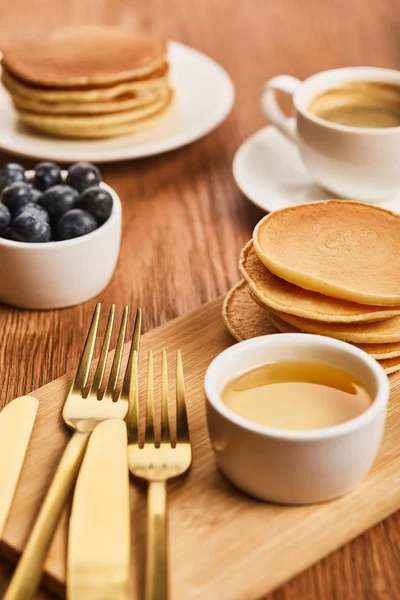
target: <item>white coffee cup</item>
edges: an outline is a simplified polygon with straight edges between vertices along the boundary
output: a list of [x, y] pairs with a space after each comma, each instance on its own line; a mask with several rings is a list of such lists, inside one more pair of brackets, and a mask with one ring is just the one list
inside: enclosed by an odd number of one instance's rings
[[[310, 113], [308, 107], [315, 96], [329, 89], [357, 80], [386, 82], [400, 84], [400, 71], [371, 67], [349, 67], [322, 72], [310, 77], [303, 82], [289, 75], [280, 75], [272, 78], [265, 84], [261, 97], [261, 107], [266, 118], [288, 138], [298, 146], [304, 162], [312, 178], [325, 189], [341, 197], [369, 202], [378, 202], [396, 193], [400, 188], [399, 150], [400, 146], [400, 127], [384, 128], [365, 128], [341, 125], [326, 121]], [[292, 119], [285, 116], [278, 105], [276, 98], [276, 89], [289, 94], [292, 98], [295, 115], [295, 128]]]
[[[258, 498], [274, 502], [292, 504], [303, 504], [326, 501], [342, 495], [350, 491], [362, 481], [368, 472], [377, 454], [383, 434], [389, 393], [389, 381], [381, 365], [367, 353], [348, 343], [328, 337], [309, 334], [277, 334], [253, 338], [230, 347], [217, 356], [209, 366], [205, 376], [205, 388], [208, 429], [217, 464], [227, 478], [244, 491]], [[269, 427], [251, 422], [232, 411], [222, 400], [221, 394], [226, 384], [234, 378], [251, 369], [270, 362], [298, 359], [319, 362], [348, 371], [363, 383], [373, 399], [371, 406], [360, 415], [341, 424], [327, 428], [307, 431], [286, 430]]]

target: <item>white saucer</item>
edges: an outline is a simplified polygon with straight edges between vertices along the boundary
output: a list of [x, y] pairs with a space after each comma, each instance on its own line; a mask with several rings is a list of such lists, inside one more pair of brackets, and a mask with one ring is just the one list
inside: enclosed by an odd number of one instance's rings
[[[270, 212], [298, 204], [324, 200], [333, 197], [332, 193], [327, 192], [311, 181], [302, 162], [299, 152], [295, 145], [288, 140], [273, 126], [267, 126], [249, 137], [240, 147], [236, 153], [233, 162], [233, 175], [238, 186], [248, 199], [265, 211]], [[398, 195], [379, 203], [379, 206], [400, 213], [400, 196]]]
[[205, 54], [179, 43], [170, 41], [168, 45], [168, 55], [171, 68], [172, 84], [176, 93], [174, 104], [168, 113], [149, 131], [107, 140], [84, 141], [56, 139], [27, 128], [19, 122], [8, 95], [4, 88], [0, 85], [0, 148], [11, 153], [29, 157], [66, 162], [85, 160], [98, 163], [140, 158], [157, 154], [178, 148], [204, 136], [217, 126], [227, 117], [233, 105], [235, 95], [233, 83], [224, 69]]

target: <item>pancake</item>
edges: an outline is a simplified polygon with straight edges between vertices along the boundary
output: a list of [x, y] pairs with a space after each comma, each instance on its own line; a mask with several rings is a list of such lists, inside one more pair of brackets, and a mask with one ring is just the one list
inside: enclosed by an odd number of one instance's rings
[[149, 95], [135, 96], [134, 95], [122, 97], [114, 100], [97, 102], [75, 103], [54, 103], [39, 101], [32, 98], [26, 98], [21, 96], [13, 95], [12, 100], [14, 105], [17, 110], [24, 110], [31, 112], [47, 115], [62, 115], [66, 114], [77, 115], [97, 114], [97, 115], [114, 113], [141, 107], [151, 106], [156, 102], [162, 98], [168, 96], [168, 91], [160, 93], [150, 93]]
[[293, 326], [304, 332], [327, 336], [346, 341], [367, 344], [400, 342], [400, 316], [396, 316], [382, 321], [371, 323], [324, 323], [301, 318], [296, 316], [280, 312], [274, 312], [279, 318]]
[[5, 48], [3, 52], [2, 63], [13, 74], [24, 81], [51, 87], [71, 87], [120, 82], [146, 76], [156, 71], [166, 62], [166, 47], [163, 42], [134, 36], [117, 28], [102, 26], [89, 25], [62, 28], [46, 36], [30, 40], [17, 42]]
[[[381, 360], [383, 359], [400, 358], [400, 342], [393, 342], [395, 343], [369, 344], [362, 344], [353, 343], [353, 345], [361, 349], [369, 354], [374, 358]], [[276, 315], [270, 314], [269, 316], [271, 321], [277, 330], [283, 333], [300, 333], [301, 330], [284, 321]]]
[[154, 103], [150, 107], [134, 109], [108, 115], [98, 115], [59, 117], [50, 117], [27, 111], [18, 110], [18, 113], [22, 121], [40, 131], [60, 137], [82, 139], [90, 139], [114, 137], [148, 129], [164, 114], [171, 104], [173, 95], [171, 91], [166, 101]]
[[156, 72], [140, 80], [133, 80], [105, 86], [96, 86], [76, 88], [56, 89], [44, 88], [36, 84], [32, 84], [25, 83], [14, 76], [3, 67], [1, 76], [3, 85], [9, 92], [12, 95], [38, 101], [60, 103], [73, 103], [71, 102], [81, 103], [98, 102], [114, 100], [126, 95], [149, 95], [169, 89], [169, 77], [168, 66], [166, 63]]
[[390, 374], [400, 370], [400, 359], [398, 358], [389, 358], [391, 359], [386, 359], [380, 360], [378, 361], [384, 369], [387, 374]]
[[46, 130], [45, 126], [41, 126], [38, 130], [45, 133], [62, 138], [79, 139], [97, 139], [117, 137], [148, 130], [157, 124], [161, 118], [165, 115], [170, 107], [170, 103], [161, 110], [147, 118], [137, 120], [136, 118], [131, 122], [113, 125], [98, 125], [91, 127], [89, 122], [84, 129], [79, 127], [73, 128], [74, 127], [61, 128], [57, 131], [52, 127]]
[[87, 125], [93, 126], [112, 125], [116, 125], [145, 118], [157, 112], [165, 106], [170, 101], [170, 91], [162, 97], [144, 106], [137, 107], [127, 110], [120, 111], [110, 114], [91, 114], [77, 115], [73, 114], [51, 115], [47, 115], [23, 109], [18, 111], [21, 118], [25, 121], [31, 124], [40, 126], [43, 122], [48, 128], [55, 127], [62, 127], [78, 127], [83, 128]]
[[239, 267], [241, 274], [258, 300], [268, 308], [278, 311], [314, 320], [328, 322], [364, 322], [382, 320], [400, 314], [400, 307], [375, 307], [362, 305], [347, 301], [329, 297], [318, 293], [303, 289], [284, 280], [271, 273], [260, 260], [254, 248], [252, 240], [250, 240], [243, 249], [240, 256]]
[[378, 344], [370, 344], [366, 343], [362, 344], [353, 344], [363, 350], [375, 358], [380, 360], [385, 359], [400, 358], [400, 343], [392, 342], [394, 343]]
[[278, 317], [277, 315], [270, 313], [270, 319], [272, 323], [277, 330], [278, 331], [282, 333], [302, 333], [301, 330], [287, 323]]
[[[300, 332], [300, 330], [283, 321], [275, 315], [269, 313], [254, 302], [251, 298], [247, 290], [246, 282], [242, 281], [228, 292], [223, 305], [223, 317], [226, 327], [237, 341], [241, 341], [252, 338], [277, 332], [290, 333]], [[381, 354], [382, 359], [378, 361], [388, 374], [400, 370], [400, 357], [383, 358], [383, 351]], [[383, 348], [383, 344], [376, 344], [376, 348]], [[392, 344], [385, 345], [389, 348]]]
[[241, 281], [229, 291], [224, 300], [222, 314], [225, 324], [230, 333], [237, 341], [241, 341], [262, 335], [270, 334], [275, 332], [268, 312], [257, 305], [251, 298], [247, 290], [247, 286], [245, 282]]
[[170, 88], [166, 46], [164, 42], [136, 37], [118, 29], [104, 26], [81, 26], [63, 28], [39, 39], [19, 42], [4, 48], [2, 62], [2, 82], [9, 93], [21, 121], [39, 131], [57, 137], [81, 139], [111, 138], [151, 128], [167, 110], [171, 104], [173, 93]]
[[254, 230], [253, 239], [255, 249], [260, 259], [272, 273], [300, 287], [329, 296], [369, 305], [400, 305], [400, 215], [375, 206], [349, 201], [331, 200], [295, 206], [271, 213], [261, 220]]

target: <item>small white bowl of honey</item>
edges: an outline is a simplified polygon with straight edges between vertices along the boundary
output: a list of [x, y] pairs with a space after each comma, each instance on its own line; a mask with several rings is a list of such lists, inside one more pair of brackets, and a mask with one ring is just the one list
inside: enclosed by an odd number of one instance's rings
[[302, 504], [326, 501], [349, 492], [364, 479], [377, 455], [383, 434], [389, 395], [389, 381], [380, 364], [363, 351], [345, 342], [322, 336], [295, 333], [270, 335], [251, 339], [232, 346], [215, 358], [208, 368], [205, 378], [208, 428], [217, 463], [222, 472], [240, 489], [260, 499], [287, 504]]

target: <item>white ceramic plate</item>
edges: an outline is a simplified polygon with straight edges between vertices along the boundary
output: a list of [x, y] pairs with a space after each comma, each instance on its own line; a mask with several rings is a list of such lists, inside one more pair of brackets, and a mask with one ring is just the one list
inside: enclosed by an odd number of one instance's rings
[[[233, 175], [238, 186], [248, 199], [265, 211], [270, 212], [294, 205], [332, 198], [334, 196], [312, 182], [303, 164], [298, 150], [295, 145], [288, 140], [273, 126], [267, 126], [251, 136], [240, 146], [233, 160]], [[400, 196], [398, 195], [379, 203], [379, 206], [389, 209], [400, 214]]]
[[235, 95], [233, 83], [228, 75], [222, 67], [203, 53], [179, 43], [170, 41], [168, 45], [168, 51], [172, 82], [176, 95], [173, 106], [159, 122], [148, 131], [108, 140], [85, 141], [56, 139], [27, 128], [19, 122], [8, 95], [4, 88], [0, 85], [0, 148], [8, 152], [28, 157], [65, 162], [73, 162], [84, 160], [98, 163], [134, 159], [159, 154], [185, 145], [204, 136], [222, 122], [232, 109]]

